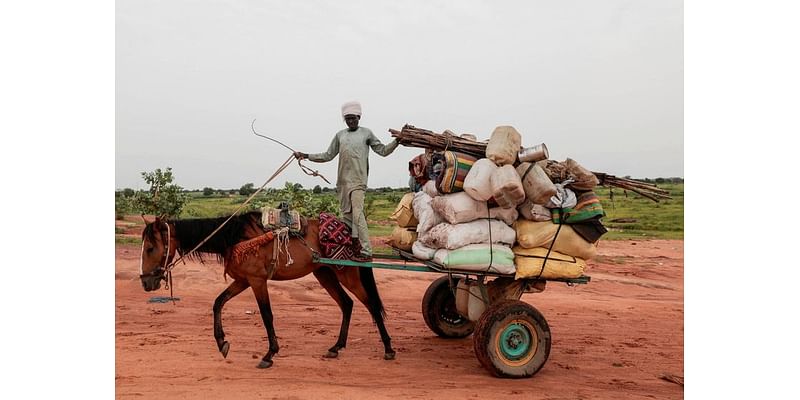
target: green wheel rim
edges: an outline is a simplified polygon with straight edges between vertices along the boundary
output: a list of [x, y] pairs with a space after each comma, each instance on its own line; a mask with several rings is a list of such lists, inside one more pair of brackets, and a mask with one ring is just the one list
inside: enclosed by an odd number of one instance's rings
[[515, 323], [511, 323], [504, 328], [500, 334], [499, 347], [503, 357], [510, 361], [515, 361], [524, 358], [531, 351], [532, 343], [532, 336], [526, 324]]

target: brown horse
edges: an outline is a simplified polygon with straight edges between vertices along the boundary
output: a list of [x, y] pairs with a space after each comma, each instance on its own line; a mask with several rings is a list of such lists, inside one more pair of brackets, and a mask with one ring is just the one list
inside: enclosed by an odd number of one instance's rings
[[[225, 273], [234, 280], [216, 299], [213, 306], [214, 334], [220, 352], [226, 358], [229, 348], [222, 326], [221, 312], [225, 303], [249, 287], [253, 290], [268, 335], [269, 350], [257, 367], [268, 368], [273, 364], [272, 359], [279, 349], [274, 327], [267, 280], [290, 280], [313, 274], [339, 306], [342, 312], [342, 321], [338, 339], [325, 356], [329, 358], [336, 358], [340, 349], [345, 348], [353, 305], [353, 301], [343, 289], [342, 284], [366, 306], [378, 328], [385, 350], [385, 360], [394, 359], [395, 353], [390, 344], [391, 339], [384, 325], [385, 314], [371, 268], [355, 267], [334, 268], [313, 262], [313, 251], [320, 251], [318, 220], [309, 220], [304, 237], [291, 238], [288, 242], [288, 253], [294, 262], [287, 266], [287, 253], [279, 251], [271, 278], [267, 272], [273, 259], [274, 247], [272, 243], [260, 246], [254, 253], [237, 262], [232, 262], [232, 249], [237, 244], [263, 235], [267, 231], [261, 226], [261, 212], [251, 212], [235, 216], [194, 253], [188, 257], [201, 259], [203, 254], [215, 255], [225, 266]], [[142, 236], [143, 242], [142, 249], [140, 278], [145, 291], [157, 290], [165, 276], [165, 269], [172, 261], [176, 253], [183, 255], [192, 250], [225, 221], [227, 217], [220, 218], [163, 220], [159, 218], [145, 226]]]

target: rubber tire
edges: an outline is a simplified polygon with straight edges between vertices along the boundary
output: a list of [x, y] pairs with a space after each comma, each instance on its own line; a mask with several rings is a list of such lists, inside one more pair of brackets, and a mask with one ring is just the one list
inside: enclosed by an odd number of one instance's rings
[[[426, 291], [422, 301], [422, 313], [426, 324], [432, 332], [443, 338], [463, 338], [472, 334], [475, 328], [475, 323], [460, 315], [456, 310], [455, 301], [455, 297], [450, 289], [448, 276], [442, 276], [433, 282]], [[449, 312], [453, 317], [453, 312], [460, 319], [456, 324], [443, 318], [444, 312]], [[453, 277], [454, 284], [458, 283], [461, 277]]]
[[[517, 300], [504, 300], [490, 306], [483, 314], [477, 323], [473, 338], [474, 350], [480, 364], [496, 377], [509, 378], [524, 378], [533, 376], [543, 367], [549, 356], [551, 345], [551, 336], [550, 329], [543, 315], [534, 307], [524, 302]], [[536, 342], [536, 348], [529, 360], [520, 365], [514, 365], [502, 356], [502, 351], [498, 348], [499, 334], [514, 321], [519, 321], [533, 327], [533, 332], [526, 328], [531, 335], [531, 343]], [[532, 338], [535, 333], [536, 339]]]

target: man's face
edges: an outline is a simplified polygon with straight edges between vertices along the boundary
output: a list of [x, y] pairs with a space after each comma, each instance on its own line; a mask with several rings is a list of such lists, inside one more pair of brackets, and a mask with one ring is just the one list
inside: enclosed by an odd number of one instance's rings
[[344, 117], [346, 125], [347, 125], [350, 131], [354, 131], [359, 128], [358, 127], [360, 116], [349, 114]]

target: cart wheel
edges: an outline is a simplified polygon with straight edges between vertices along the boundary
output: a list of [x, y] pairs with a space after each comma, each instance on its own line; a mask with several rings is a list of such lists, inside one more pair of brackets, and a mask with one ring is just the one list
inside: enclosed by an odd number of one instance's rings
[[505, 300], [489, 307], [483, 314], [477, 323], [475, 334], [473, 338], [474, 350], [477, 357], [482, 366], [495, 376], [499, 377], [518, 378], [530, 377], [539, 371], [548, 359], [551, 345], [551, 336], [549, 327], [545, 319], [540, 312], [527, 303], [517, 300]]
[[[474, 331], [475, 323], [460, 315], [456, 309], [455, 297], [450, 288], [448, 276], [442, 276], [433, 282], [426, 291], [422, 303], [422, 313], [426, 324], [433, 332], [442, 337], [447, 338], [462, 338], [470, 335]], [[452, 277], [455, 285], [461, 278], [457, 277]]]

